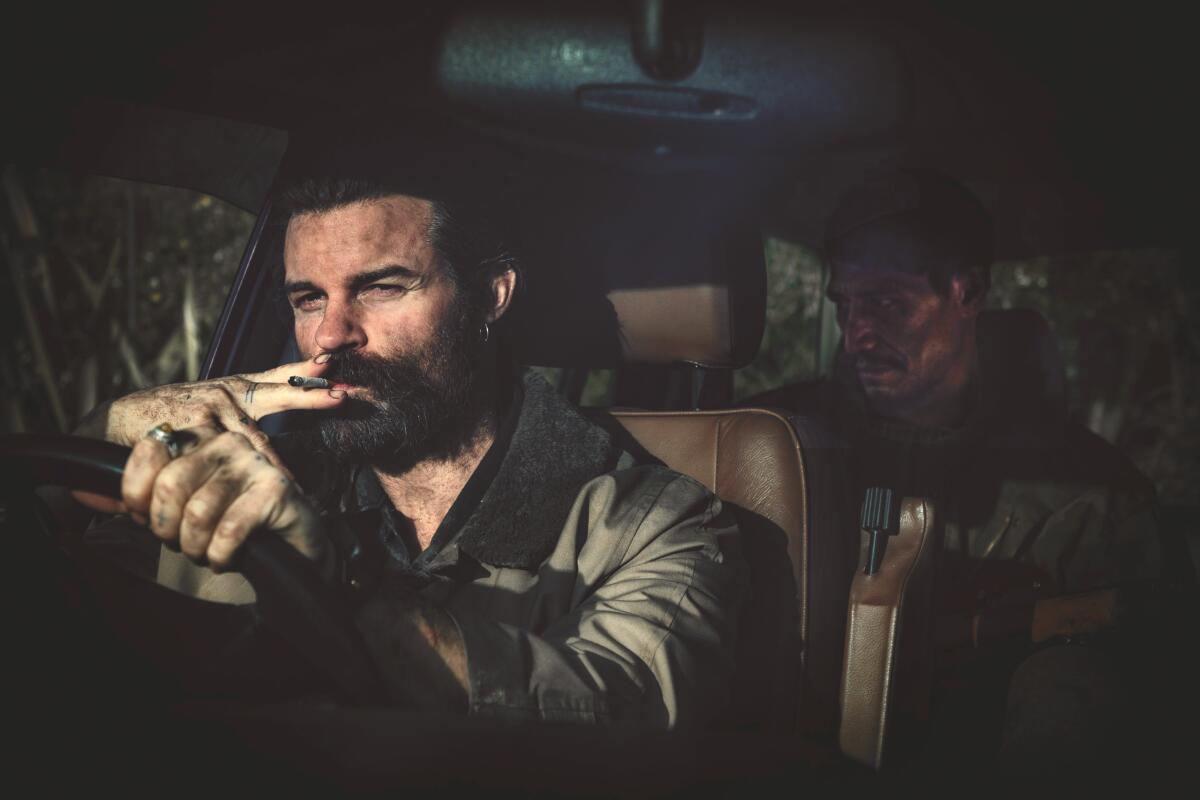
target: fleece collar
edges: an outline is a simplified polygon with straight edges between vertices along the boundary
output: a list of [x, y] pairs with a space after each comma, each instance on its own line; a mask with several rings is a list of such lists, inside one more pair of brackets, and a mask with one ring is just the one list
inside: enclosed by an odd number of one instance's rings
[[[534, 571], [554, 549], [566, 518], [582, 486], [595, 477], [614, 470], [626, 451], [608, 430], [586, 418], [562, 397], [538, 374], [527, 369], [513, 398], [520, 405], [511, 438], [499, 437], [484, 461], [501, 458], [492, 478], [479, 493], [478, 503], [471, 504], [477, 488], [461, 496], [450, 512], [467, 517], [445, 543], [483, 563]], [[345, 514], [375, 509], [386, 512], [391, 505], [371, 470], [363, 466], [351, 469], [324, 458], [312, 458], [312, 434], [307, 431], [275, 437], [272, 441], [317, 507]], [[488, 469], [481, 464], [471, 482], [487, 480]]]
[[586, 419], [533, 371], [524, 372], [524, 396], [515, 431], [495, 477], [454, 541], [460, 550], [483, 563], [533, 571], [554, 549], [572, 504], [585, 483], [615, 468], [623, 452], [606, 430]]
[[524, 395], [515, 430], [494, 479], [483, 494], [476, 509], [464, 523], [455, 541], [459, 549], [484, 564], [533, 570], [553, 551], [578, 492], [588, 481], [615, 468], [623, 452], [609, 432], [583, 417], [579, 412], [556, 393], [539, 374], [529, 370], [523, 375]]

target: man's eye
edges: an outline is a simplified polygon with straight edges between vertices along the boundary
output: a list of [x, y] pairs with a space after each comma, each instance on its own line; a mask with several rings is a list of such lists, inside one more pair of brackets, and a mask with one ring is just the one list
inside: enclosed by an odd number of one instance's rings
[[307, 293], [292, 298], [291, 303], [294, 309], [300, 311], [312, 311], [319, 308], [323, 298], [320, 294], [314, 293]]
[[881, 310], [891, 310], [896, 308], [898, 304], [895, 298], [884, 296], [878, 296], [873, 299], [874, 305]]
[[366, 299], [384, 299], [398, 296], [403, 294], [408, 291], [407, 287], [395, 284], [373, 284], [366, 287], [360, 292], [360, 296]]

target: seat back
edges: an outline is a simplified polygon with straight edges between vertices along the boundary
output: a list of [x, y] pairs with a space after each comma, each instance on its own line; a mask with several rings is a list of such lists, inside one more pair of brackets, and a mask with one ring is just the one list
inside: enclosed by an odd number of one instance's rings
[[[751, 593], [743, 609], [739, 631], [737, 674], [729, 723], [738, 727], [777, 730], [795, 730], [801, 695], [808, 637], [809, 513], [806, 469], [799, 442], [788, 418], [765, 409], [732, 409], [728, 410], [678, 412], [616, 411], [612, 415], [647, 451], [670, 467], [695, 479], [717, 494], [737, 515], [751, 575]], [[840, 603], [844, 614], [845, 596]]]
[[1066, 415], [1068, 408], [1068, 394], [1065, 364], [1055, 335], [1046, 319], [1035, 309], [989, 309], [979, 314], [977, 330], [977, 347], [983, 391], [1014, 413], [1024, 412], [1037, 414], [1048, 412]]

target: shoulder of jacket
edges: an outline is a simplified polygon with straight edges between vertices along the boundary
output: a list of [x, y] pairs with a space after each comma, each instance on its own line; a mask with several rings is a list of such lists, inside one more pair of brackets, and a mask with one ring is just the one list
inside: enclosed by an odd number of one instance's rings
[[1064, 418], [1047, 420], [1033, 424], [1016, 424], [997, 432], [989, 438], [990, 445], [1016, 450], [1030, 466], [1032, 475], [1040, 477], [1048, 489], [1059, 484], [1065, 489], [1077, 490], [1081, 487], [1120, 492], [1137, 501], [1151, 501], [1155, 495], [1154, 485], [1120, 449], [1078, 422]]
[[623, 515], [628, 512], [637, 518], [626, 518], [626, 524], [638, 524], [642, 518], [653, 513], [665, 511], [671, 514], [716, 513], [722, 506], [717, 495], [701, 482], [690, 476], [659, 464], [637, 464], [602, 474], [588, 482], [580, 492], [580, 497], [595, 510], [596, 503], [612, 506], [613, 512]]
[[1125, 453], [1102, 437], [1081, 424], [1070, 422], [1065, 425], [1064, 436], [1068, 449], [1073, 453], [1077, 453], [1076, 462], [1087, 466], [1093, 480], [1130, 493], [1140, 498], [1152, 498], [1155, 494], [1154, 484], [1134, 463]]
[[637, 485], [645, 491], [660, 492], [665, 491], [701, 495], [711, 495], [715, 494], [700, 481], [686, 474], [659, 463], [639, 463], [615, 470], [601, 477], [609, 477], [625, 485]]

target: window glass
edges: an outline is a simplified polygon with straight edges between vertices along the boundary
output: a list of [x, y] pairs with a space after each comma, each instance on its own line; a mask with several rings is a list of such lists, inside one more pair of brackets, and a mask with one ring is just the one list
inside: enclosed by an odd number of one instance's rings
[[[611, 405], [612, 388], [616, 371], [611, 369], [588, 369], [583, 377], [583, 383], [578, 404], [585, 406], [605, 407]], [[535, 372], [539, 373], [550, 385], [556, 387], [562, 394], [569, 394], [569, 388], [566, 383], [569, 371], [560, 367], [530, 367]]]
[[739, 400], [785, 384], [816, 377], [823, 362], [821, 351], [836, 342], [836, 327], [829, 330], [830, 314], [820, 314], [823, 301], [823, 276], [820, 261], [813, 251], [799, 244], [776, 238], [766, 238], [764, 244], [768, 286], [765, 330], [760, 348], [753, 362], [734, 374], [734, 394]]
[[1064, 357], [1073, 417], [1124, 451], [1157, 486], [1162, 502], [1169, 504], [1200, 503], [1200, 409], [1194, 400], [1200, 393], [1200, 318], [1192, 310], [1200, 298], [1195, 282], [1189, 283], [1178, 250], [1126, 250], [1088, 253], [998, 263], [994, 267], [990, 304], [999, 308], [1035, 308], [1049, 321]]
[[543, 378], [550, 386], [559, 387], [561, 376], [563, 372], [562, 368], [533, 366], [529, 368], [534, 372], [540, 374]]
[[582, 392], [580, 404], [584, 406], [604, 407], [612, 404], [612, 392], [615, 381], [616, 370], [610, 369], [592, 369], [589, 373]]
[[254, 223], [254, 216], [213, 197], [185, 190], [106, 178], [73, 176], [51, 170], [22, 170], [4, 167], [0, 231], [3, 338], [0, 348], [0, 378], [6, 388], [0, 406], [5, 431], [68, 431], [97, 403], [142, 387], [195, 378]]

